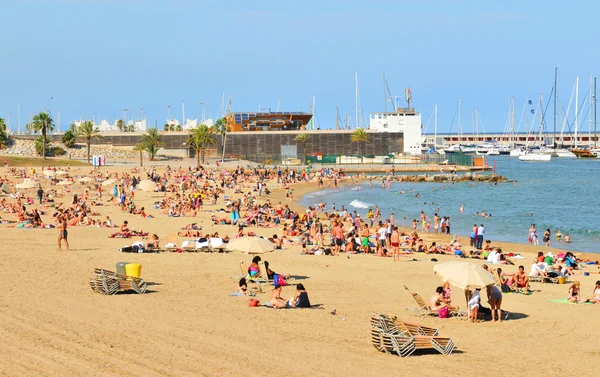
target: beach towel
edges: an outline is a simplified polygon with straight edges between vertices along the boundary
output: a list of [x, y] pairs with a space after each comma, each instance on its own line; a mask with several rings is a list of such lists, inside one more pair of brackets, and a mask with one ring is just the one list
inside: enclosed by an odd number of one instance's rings
[[[566, 299], [548, 299], [548, 301], [558, 303], [572, 304], [577, 304], [575, 303], [568, 301], [568, 299], [564, 298]], [[594, 304], [590, 302], [583, 302], [581, 303], [576, 303], [578, 304], [576, 305], [587, 304]]]

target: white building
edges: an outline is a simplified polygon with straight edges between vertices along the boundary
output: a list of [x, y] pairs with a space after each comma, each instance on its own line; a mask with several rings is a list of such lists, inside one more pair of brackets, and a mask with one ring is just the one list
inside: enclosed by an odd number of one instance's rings
[[422, 128], [421, 117], [421, 113], [416, 112], [414, 108], [397, 108], [395, 112], [389, 112], [371, 113], [370, 118], [369, 129], [379, 132], [403, 132], [404, 140], [404, 153], [415, 155], [421, 154], [421, 132]]

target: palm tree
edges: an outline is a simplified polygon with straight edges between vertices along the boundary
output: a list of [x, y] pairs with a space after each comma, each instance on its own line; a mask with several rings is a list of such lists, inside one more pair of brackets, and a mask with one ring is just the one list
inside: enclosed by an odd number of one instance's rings
[[41, 132], [43, 141], [42, 144], [43, 145], [42, 150], [43, 159], [45, 160], [46, 158], [47, 132], [54, 130], [54, 122], [50, 115], [46, 112], [41, 112], [33, 117], [32, 124], [34, 130]]
[[0, 118], [0, 149], [2, 149], [6, 147], [8, 143], [8, 136], [6, 130], [6, 126], [5, 122], [3, 118]]
[[231, 132], [231, 128], [227, 122], [224, 118], [221, 118], [216, 121], [214, 126], [215, 132], [221, 135], [222, 135], [223, 142], [222, 149], [222, 157], [221, 162], [225, 161], [224, 160], [225, 152], [226, 148], [226, 139], [227, 133]]
[[141, 142], [137, 144], [136, 144], [133, 149], [135, 151], [139, 151], [140, 155], [140, 167], [144, 166], [143, 165], [143, 151], [145, 151], [147, 149], [145, 145]]
[[119, 119], [118, 121], [117, 119], [116, 126], [120, 132], [123, 132], [124, 130], [124, 126], [125, 128], [123, 120]]
[[205, 152], [207, 144], [214, 144], [215, 142], [212, 136], [212, 132], [208, 126], [202, 124], [193, 128], [187, 142], [194, 149], [196, 153], [197, 159], [197, 165], [200, 165], [200, 152], [202, 155], [202, 164], [204, 164], [205, 158]]
[[91, 139], [93, 138], [100, 139], [99, 132], [97, 128], [95, 128], [93, 121], [83, 121], [79, 126], [77, 132], [78, 135], [83, 137], [86, 139], [87, 151], [87, 161], [89, 165], [90, 159], [90, 153]]
[[365, 130], [361, 128], [357, 128], [351, 135], [351, 142], [357, 142], [359, 147], [359, 154], [361, 159], [361, 163], [363, 163], [362, 144], [363, 142], [367, 142], [368, 140], [368, 135]]
[[68, 129], [63, 135], [61, 138], [62, 143], [68, 148], [72, 148], [75, 143], [76, 139], [76, 133], [70, 129]]
[[140, 142], [145, 148], [149, 155], [151, 161], [154, 161], [156, 154], [160, 148], [166, 144], [162, 140], [161, 134], [157, 128], [151, 128], [145, 132], [147, 133], [142, 135]]
[[305, 165], [307, 160], [306, 153], [306, 143], [310, 138], [311, 137], [307, 134], [298, 134], [294, 139], [294, 141], [301, 143], [302, 143], [303, 147], [304, 155], [304, 159], [303, 161]]

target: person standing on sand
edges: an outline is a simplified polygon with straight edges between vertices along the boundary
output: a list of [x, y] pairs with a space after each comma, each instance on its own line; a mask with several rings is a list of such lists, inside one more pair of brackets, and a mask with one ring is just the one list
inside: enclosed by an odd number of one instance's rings
[[67, 252], [68, 251], [70, 251], [69, 242], [68, 244], [68, 239], [67, 222], [66, 215], [59, 215], [58, 219], [60, 230], [58, 240], [58, 250], [61, 251], [61, 240], [65, 239], [64, 240]]
[[391, 246], [392, 250], [393, 258], [394, 261], [399, 260], [399, 250], [400, 240], [398, 231], [398, 227], [394, 226], [393, 229], [391, 236]]

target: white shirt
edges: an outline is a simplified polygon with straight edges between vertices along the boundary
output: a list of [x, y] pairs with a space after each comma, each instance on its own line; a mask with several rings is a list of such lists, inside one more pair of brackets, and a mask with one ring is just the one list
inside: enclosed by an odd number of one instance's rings
[[483, 226], [480, 226], [479, 228], [478, 226], [477, 233], [478, 236], [481, 235], [485, 234], [485, 231]]

